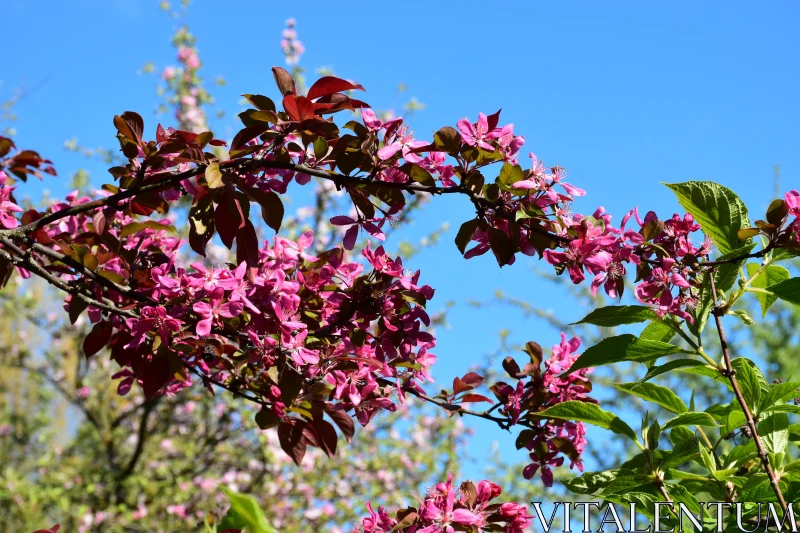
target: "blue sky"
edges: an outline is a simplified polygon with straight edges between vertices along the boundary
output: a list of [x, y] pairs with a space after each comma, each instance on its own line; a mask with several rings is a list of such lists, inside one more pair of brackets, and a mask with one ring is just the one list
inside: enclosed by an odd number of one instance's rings
[[[186, 21], [197, 38], [206, 81], [222, 74], [229, 84], [213, 90], [219, 107], [235, 116], [240, 93], [276, 94], [269, 67], [283, 62], [277, 43], [285, 18], [297, 17], [299, 35], [308, 50], [301, 62], [310, 70], [331, 65], [340, 76], [359, 80], [367, 89], [366, 100], [382, 108], [394, 102], [399, 81], [428, 108], [411, 119], [417, 135], [426, 139], [441, 125], [454, 125], [459, 118], [502, 109], [501, 124], [512, 122], [528, 141], [522, 152], [533, 151], [546, 163], [565, 166], [573, 183], [589, 191], [576, 208], [589, 213], [601, 204], [618, 218], [634, 206], [655, 210], [664, 218], [680, 208], [662, 183], [711, 178], [736, 190], [759, 216], [773, 196], [773, 167], [780, 164], [782, 188], [798, 187], [800, 107], [797, 100], [800, 3], [792, 2], [536, 2], [408, 1], [401, 3], [367, 1], [283, 3], [258, 1], [222, 8], [220, 3], [197, 0], [190, 7]], [[102, 166], [63, 150], [63, 141], [76, 136], [85, 147], [115, 146], [112, 116], [130, 108], [144, 114], [147, 129], [155, 128], [155, 78], [136, 74], [147, 60], [161, 67], [175, 62], [169, 38], [177, 23], [157, 8], [158, 2], [142, 0], [66, 1], [6, 0], [4, 10], [5, 56], [0, 101], [10, 96], [15, 86], [39, 87], [18, 104], [17, 142], [53, 159], [61, 175], [45, 184], [55, 194], [63, 194], [68, 176], [80, 166], [91, 170], [95, 185], [110, 181]], [[581, 318], [582, 310], [561, 291], [533, 276], [527, 258], [499, 271], [491, 256], [463, 261], [451, 241], [459, 224], [471, 215], [467, 203], [443, 197], [407, 233], [419, 237], [450, 221], [452, 225], [441, 246], [417, 256], [411, 263], [438, 292], [432, 308], [454, 299], [458, 304], [449, 314], [451, 329], [439, 332], [437, 376], [444, 384], [496, 347], [498, 329], [512, 329], [514, 341], [536, 340], [546, 347], [557, 342], [557, 333], [538, 321], [522, 319], [511, 310], [476, 311], [462, 304], [468, 299], [490, 299], [496, 288], [557, 312], [572, 321]], [[475, 455], [503, 434], [481, 425]], [[216, 133], [229, 137], [234, 132], [232, 118], [220, 122]], [[502, 449], [509, 457], [524, 460], [509, 441]], [[36, 197], [41, 185], [22, 186]]]

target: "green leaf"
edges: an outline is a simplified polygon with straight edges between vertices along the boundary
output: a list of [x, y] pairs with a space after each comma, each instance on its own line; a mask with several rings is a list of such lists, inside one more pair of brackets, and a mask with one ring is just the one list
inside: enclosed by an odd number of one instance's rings
[[598, 472], [586, 472], [580, 476], [568, 480], [562, 481], [566, 488], [575, 494], [593, 494], [607, 487], [611, 484], [626, 483], [630, 486], [638, 486], [648, 478], [629, 469], [617, 469]]
[[694, 436], [690, 439], [684, 440], [675, 446], [670, 455], [664, 462], [663, 466], [666, 468], [673, 468], [688, 461], [698, 454], [699, 442]]
[[710, 454], [708, 450], [703, 446], [699, 446], [699, 450], [702, 462], [708, 471], [713, 475], [716, 471], [716, 467], [715, 462], [713, 458]]
[[786, 413], [777, 412], [770, 415], [758, 424], [758, 431], [765, 448], [768, 453], [781, 453], [785, 452], [789, 441], [789, 419]]
[[682, 442], [686, 440], [692, 440], [696, 439], [695, 433], [689, 429], [683, 426], [679, 426], [672, 428], [669, 432], [669, 439], [672, 444], [676, 447]]
[[628, 436], [631, 440], [636, 441], [637, 439], [635, 432], [624, 421], [614, 414], [609, 412], [605, 411], [595, 404], [573, 400], [564, 402], [553, 406], [540, 412], [536, 413], [536, 416], [565, 420], [579, 421], [613, 431], [615, 433]]
[[748, 440], [746, 443], [736, 447], [725, 457], [726, 464], [731, 465], [742, 464], [748, 460], [756, 456], [756, 448], [754, 440]]
[[748, 315], [746, 311], [741, 309], [736, 309], [738, 310], [729, 311], [728, 315], [729, 314], [735, 316], [741, 320], [743, 324], [747, 326], [751, 326], [755, 324], [755, 321]]
[[705, 412], [684, 412], [666, 422], [663, 428], [665, 430], [680, 426], [697, 426], [716, 427], [718, 424], [712, 415]]
[[[761, 267], [761, 265], [754, 263], [747, 264], [748, 274], [751, 278], [751, 286], [755, 288], [770, 290], [770, 287], [787, 280], [791, 277], [790, 272], [785, 268], [781, 266], [771, 265], [766, 267], [754, 277]], [[773, 294], [757, 293], [756, 294], [762, 309], [762, 318], [766, 315], [767, 310], [772, 306], [777, 299], [777, 296]]]
[[638, 383], [644, 383], [657, 376], [677, 369], [690, 367], [703, 366], [706, 364], [701, 361], [693, 359], [676, 359], [659, 366], [655, 366], [647, 370], [647, 372]]
[[721, 432], [726, 435], [740, 428], [746, 424], [746, 418], [743, 412], [737, 404], [735, 408], [732, 408], [724, 419], [725, 424]]
[[774, 285], [770, 286], [768, 290], [783, 300], [791, 303], [800, 306], [800, 277], [796, 277], [781, 282]]
[[782, 248], [773, 250], [771, 257], [773, 262], [781, 261], [794, 258], [800, 256], [800, 248]]
[[737, 377], [743, 397], [752, 411], [756, 411], [756, 407], [760, 405], [761, 389], [761, 384], [764, 380], [759, 371], [755, 368], [753, 364], [746, 360], [742, 359], [735, 360], [739, 362], [737, 370]]
[[643, 340], [654, 340], [664, 342], [669, 342], [677, 333], [675, 329], [665, 322], [659, 321], [655, 321], [648, 324], [639, 336]]
[[666, 483], [666, 490], [667, 492], [675, 502], [677, 507], [677, 503], [683, 503], [690, 512], [696, 516], [703, 515], [703, 510], [695, 495], [685, 487], [681, 485], [673, 483]]
[[661, 426], [656, 419], [651, 425], [648, 430], [645, 438], [647, 445], [647, 450], [657, 450], [661, 434]]
[[795, 394], [798, 388], [800, 388], [800, 382], [795, 381], [770, 385], [767, 393], [762, 400], [757, 413], [761, 413], [791, 395]]
[[702, 229], [718, 247], [722, 254], [729, 253], [742, 246], [737, 232], [750, 226], [746, 206], [733, 191], [717, 183], [708, 181], [690, 181], [676, 184], [666, 184], [676, 195], [680, 204], [693, 216]]
[[644, 340], [630, 334], [625, 334], [604, 339], [598, 344], [587, 349], [576, 361], [567, 373], [573, 372], [580, 369], [599, 366], [624, 361], [636, 361], [641, 362], [654, 360], [662, 356], [680, 352], [680, 348], [671, 344], [654, 340]]
[[220, 523], [218, 529], [223, 531], [227, 529], [247, 529], [249, 533], [277, 533], [277, 531], [268, 524], [261, 509], [256, 499], [252, 496], [234, 492], [223, 486], [222, 490], [231, 503], [231, 507]]
[[[693, 314], [694, 322], [686, 325], [697, 337], [704, 330], [713, 306], [713, 296], [711, 292], [707, 272], [697, 276], [700, 287], [697, 305]], [[714, 276], [715, 285], [718, 291], [727, 291], [734, 285], [739, 275], [739, 270], [747, 259], [742, 259], [733, 263], [719, 265]], [[750, 243], [731, 252], [718, 257], [717, 260], [723, 261], [745, 256], [751, 252], [755, 245]]]
[[597, 309], [591, 312], [585, 317], [579, 321], [572, 324], [590, 324], [602, 327], [614, 327], [622, 325], [644, 322], [648, 320], [653, 320], [657, 317], [650, 307], [635, 305], [627, 305], [625, 306], [609, 306]]
[[800, 405], [788, 404], [778, 404], [773, 406], [766, 409], [765, 412], [781, 412], [793, 414], [800, 415]]
[[687, 412], [688, 409], [684, 402], [671, 390], [665, 387], [652, 383], [647, 382], [641, 383], [635, 382], [631, 383], [615, 384], [614, 387], [619, 390], [636, 396], [657, 404], [674, 413], [678, 414]]
[[[507, 191], [512, 190], [511, 185], [523, 180], [523, 173], [521, 167], [518, 165], [513, 165], [509, 163], [504, 163], [500, 171], [498, 178], [498, 183], [503, 190]], [[515, 191], [521, 193], [525, 191]]]

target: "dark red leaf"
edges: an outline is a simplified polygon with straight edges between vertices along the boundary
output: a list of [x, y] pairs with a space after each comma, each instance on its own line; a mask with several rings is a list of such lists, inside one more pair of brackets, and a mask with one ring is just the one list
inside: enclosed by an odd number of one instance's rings
[[11, 276], [15, 271], [13, 264], [5, 259], [0, 258], [0, 289], [3, 289], [7, 284]]
[[302, 96], [286, 95], [283, 100], [284, 109], [293, 121], [301, 121], [314, 118], [314, 104], [307, 98]]
[[461, 403], [469, 403], [486, 402], [493, 403], [492, 400], [484, 396], [476, 394], [467, 394], [460, 399]]
[[167, 357], [157, 357], [149, 364], [141, 377], [143, 390], [146, 398], [149, 399], [153, 398], [171, 378], [172, 374], [170, 363]]
[[258, 242], [256, 232], [254, 227], [250, 220], [245, 220], [245, 224], [243, 228], [239, 229], [236, 236], [237, 254], [237, 262], [239, 265], [242, 261], [246, 261], [249, 267], [254, 268], [258, 267]]
[[83, 347], [84, 352], [87, 359], [101, 350], [107, 345], [111, 338], [113, 327], [110, 323], [103, 321], [96, 323], [84, 340]]
[[501, 109], [495, 113], [487, 117], [488, 129], [490, 131], [494, 130], [497, 126], [499, 122], [499, 118], [501, 111]]
[[481, 385], [483, 381], [483, 377], [475, 372], [470, 372], [462, 376], [461, 380], [465, 383], [469, 384], [473, 387], [477, 387]]
[[306, 442], [303, 433], [305, 422], [292, 418], [279, 423], [277, 432], [280, 445], [284, 452], [299, 466], [301, 463], [306, 451]]
[[511, 377], [517, 379], [521, 371], [520, 367], [512, 357], [508, 355], [504, 360], [502, 364], [503, 367], [509, 375]]
[[35, 531], [33, 532], [36, 533], [56, 533], [60, 530], [60, 526], [61, 525], [57, 524], [48, 529], [43, 529]]
[[348, 442], [351, 442], [355, 431], [355, 426], [352, 418], [344, 411], [331, 409], [326, 411], [328, 415], [334, 422], [337, 425]]
[[345, 95], [338, 93], [337, 93], [318, 99], [314, 104], [314, 112], [319, 115], [333, 113], [344, 110], [351, 110], [370, 107], [368, 104], [360, 100], [352, 99]]
[[336, 431], [332, 424], [322, 419], [313, 421], [319, 440], [319, 446], [326, 454], [329, 458], [335, 456], [338, 438]]
[[215, 211], [215, 225], [218, 233], [223, 243], [228, 249], [232, 248], [234, 240], [238, 231], [244, 226], [245, 219], [238, 201], [232, 195], [225, 193], [221, 199]]
[[275, 81], [282, 96], [290, 95], [296, 95], [297, 93], [295, 86], [295, 83], [291, 75], [284, 69], [280, 67], [273, 67], [272, 70]]
[[248, 142], [257, 137], [269, 129], [269, 124], [263, 123], [256, 126], [250, 126], [243, 129], [238, 132], [232, 141], [231, 146], [231, 151], [238, 150], [244, 147]]
[[352, 90], [365, 90], [362, 85], [352, 83], [348, 81], [332, 76], [324, 76], [316, 81], [311, 87], [308, 92], [308, 98], [311, 100], [343, 91]]
[[107, 222], [105, 214], [103, 210], [97, 210], [92, 218], [92, 223], [95, 234], [102, 236], [105, 232], [107, 226], [106, 222]]
[[453, 381], [453, 393], [456, 395], [474, 389], [475, 387], [470, 385], [466, 383], [460, 378], [456, 377]]

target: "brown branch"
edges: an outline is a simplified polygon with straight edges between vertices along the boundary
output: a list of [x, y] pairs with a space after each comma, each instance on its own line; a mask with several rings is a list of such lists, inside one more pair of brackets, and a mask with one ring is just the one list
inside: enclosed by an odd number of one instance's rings
[[33, 250], [49, 257], [50, 259], [61, 262], [92, 280], [104, 288], [116, 291], [128, 297], [141, 303], [147, 303], [153, 305], [158, 305], [155, 301], [145, 295], [135, 292], [131, 287], [120, 285], [111, 280], [100, 275], [85, 266], [73, 258], [45, 246], [29, 238], [25, 238], [25, 243]]
[[73, 296], [80, 299], [89, 305], [94, 306], [102, 310], [128, 318], [136, 318], [138, 315], [130, 311], [120, 309], [115, 306], [100, 301], [85, 292], [79, 287], [70, 285], [56, 276], [49, 272], [40, 265], [31, 259], [26, 252], [18, 248], [6, 238], [0, 238], [0, 243], [12, 250], [17, 255], [12, 255], [4, 250], [0, 249], [0, 257], [8, 261], [14, 265], [33, 272], [40, 277], [52, 285]]
[[706, 267], [712, 267], [721, 265], [737, 263], [740, 261], [753, 258], [761, 258], [776, 247], [774, 242], [770, 242], [768, 245], [759, 251], [728, 259], [713, 261], [708, 261], [701, 263], [701, 266]]
[[769, 479], [773, 490], [785, 514], [787, 510], [787, 504], [780, 488], [778, 477], [773, 470], [769, 461], [769, 457], [758, 432], [756, 422], [741, 391], [736, 375], [736, 371], [732, 366], [730, 353], [722, 323], [722, 315], [724, 311], [718, 305], [716, 289], [713, 275], [709, 276], [714, 307], [712, 312], [714, 316], [724, 358], [725, 370], [720, 372], [729, 379], [737, 400], [742, 410], [756, 446], [758, 456]]
[[270, 403], [249, 395], [240, 391], [236, 388], [232, 387], [212, 378], [196, 369], [194, 366], [186, 365], [186, 368], [191, 372], [195, 374], [202, 379], [230, 392], [234, 395], [241, 398], [264, 407], [267, 407], [271, 405]]
[[[413, 389], [403, 387], [403, 391], [423, 400], [443, 408], [451, 413], [451, 407], [460, 407], [457, 413], [463, 416], [464, 414], [488, 420], [497, 423], [503, 429], [510, 429], [509, 418], [504, 418], [492, 416], [489, 411], [485, 412], [481, 412], [469, 410], [446, 401], [430, 397]], [[397, 383], [384, 378], [378, 378], [377, 381], [384, 386], [388, 386], [397, 387]], [[522, 420], [517, 423], [526, 427], [534, 427], [527, 422]]]
[[157, 404], [157, 400], [153, 401], [147, 402], [144, 407], [137, 434], [137, 442], [133, 453], [124, 469], [117, 475], [117, 482], [119, 483], [129, 476], [134, 470], [138, 461], [142, 454], [147, 437], [148, 422], [150, 415]]

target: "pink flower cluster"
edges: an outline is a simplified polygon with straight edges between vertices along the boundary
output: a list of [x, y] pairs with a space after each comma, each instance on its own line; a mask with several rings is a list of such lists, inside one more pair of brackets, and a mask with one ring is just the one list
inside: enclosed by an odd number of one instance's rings
[[544, 420], [536, 416], [538, 412], [566, 401], [597, 402], [588, 396], [592, 384], [587, 377], [591, 369], [583, 369], [564, 375], [580, 355], [577, 351], [581, 343], [577, 336], [567, 341], [566, 335], [561, 333], [561, 343], [552, 347], [552, 356], [545, 361], [542, 369], [541, 349], [534, 343], [529, 343], [526, 350], [532, 360], [521, 369], [511, 357], [507, 358], [503, 365], [510, 376], [518, 380], [515, 387], [500, 381], [491, 388], [503, 406], [502, 411], [511, 418], [512, 424], [516, 424], [522, 416], [534, 427], [523, 430], [520, 437], [529, 451], [532, 463], [524, 468], [523, 474], [526, 479], [530, 479], [539, 471], [543, 482], [548, 487], [553, 485], [553, 474], [551, 468], [561, 466], [564, 462], [565, 456], [571, 460], [570, 468], [576, 467], [582, 471], [583, 465], [580, 457], [586, 444], [584, 423], [561, 420]]
[[12, 214], [24, 211], [13, 201], [12, 194], [16, 187], [6, 186], [7, 176], [5, 172], [0, 171], [0, 227], [8, 229], [12, 229], [18, 227], [19, 223], [14, 214]]
[[[135, 375], [147, 388], [149, 370], [173, 358], [186, 368], [197, 367], [212, 380], [222, 382], [235, 377], [239, 387], [262, 394], [278, 417], [286, 416], [278, 381], [270, 372], [279, 364], [307, 380], [322, 380], [330, 384], [330, 398], [340, 410], [352, 410], [364, 426], [380, 410], [394, 410], [395, 406], [389, 396], [393, 388], [380, 384], [379, 379], [392, 378], [414, 388], [418, 380], [428, 379], [427, 368], [437, 360], [429, 351], [435, 344], [434, 337], [423, 328], [431, 322], [423, 307], [410, 302], [425, 302], [434, 295], [431, 287], [418, 285], [419, 273], [405, 273], [401, 261], [389, 258], [382, 248], [364, 250], [364, 256], [374, 269], [369, 276], [362, 276], [361, 264], [344, 262], [335, 250], [322, 257], [309, 256], [305, 251], [312, 243], [312, 232], [306, 232], [296, 243], [276, 236], [273, 246], [267, 245], [258, 252], [258, 267], [249, 269], [244, 261], [237, 268], [209, 267], [195, 262], [189, 271], [175, 265], [171, 257], [150, 269], [149, 279], [143, 280], [139, 292], [154, 300], [154, 305], [145, 306], [138, 318], [111, 321], [118, 331], [112, 341], [114, 358], [129, 370], [123, 383], [128, 387]], [[155, 382], [167, 392], [174, 392], [190, 383], [188, 379], [180, 380], [165, 373], [166, 383]], [[215, 334], [240, 331], [239, 347], [220, 345]], [[237, 376], [227, 355], [237, 350], [249, 373]], [[311, 336], [328, 342], [309, 341]], [[153, 354], [154, 340], [159, 349]]]
[[286, 65], [293, 66], [298, 64], [301, 56], [305, 52], [305, 48], [303, 44], [297, 37], [297, 31], [295, 30], [296, 22], [295, 18], [288, 18], [285, 23], [285, 28], [282, 33], [282, 38], [280, 42], [280, 48], [285, 57]]
[[354, 528], [353, 533], [387, 533], [392, 532], [415, 533], [452, 533], [456, 531], [501, 531], [505, 533], [521, 533], [531, 522], [525, 506], [514, 502], [492, 503], [502, 492], [501, 487], [489, 481], [484, 480], [474, 484], [467, 480], [457, 489], [452, 482], [452, 472], [446, 482], [431, 487], [424, 499], [419, 500], [419, 508], [408, 508], [391, 515], [381, 506], [376, 513], [370, 503], [366, 504], [370, 515], [362, 519], [360, 527]]
[[800, 243], [800, 193], [796, 190], [791, 190], [785, 194], [785, 202], [789, 215], [796, 217], [794, 221], [790, 225], [791, 230], [794, 234], [796, 242]]

